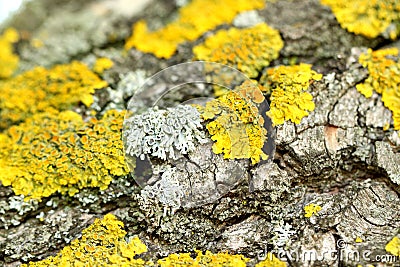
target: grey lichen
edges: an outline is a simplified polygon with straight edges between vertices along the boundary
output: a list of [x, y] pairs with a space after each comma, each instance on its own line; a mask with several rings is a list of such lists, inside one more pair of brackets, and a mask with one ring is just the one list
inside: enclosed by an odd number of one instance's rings
[[129, 97], [132, 97], [142, 84], [144, 84], [147, 77], [146, 72], [143, 70], [139, 69], [135, 71], [130, 71], [126, 73], [119, 73], [119, 81], [115, 89], [108, 86], [107, 90], [108, 96], [109, 101], [104, 110], [117, 109], [125, 109], [126, 101]]
[[377, 161], [377, 165], [385, 170], [392, 181], [393, 183], [400, 184], [400, 153], [395, 153], [388, 143], [383, 142], [378, 140], [375, 144], [376, 148]]
[[264, 22], [264, 19], [259, 15], [257, 11], [253, 10], [249, 11], [243, 12], [237, 15], [233, 21], [233, 25], [236, 27], [241, 27], [245, 28], [246, 27], [250, 27], [256, 25], [256, 24]]
[[273, 162], [261, 165], [254, 169], [252, 176], [252, 183], [253, 181], [252, 189], [260, 191], [265, 191], [269, 192], [269, 196], [272, 202], [280, 201], [279, 200], [282, 196], [282, 195], [290, 191], [290, 185], [294, 175], [289, 175], [284, 169], [280, 169], [278, 165]]
[[151, 185], [146, 186], [141, 192], [142, 197], [146, 199], [157, 199], [162, 205], [170, 207], [176, 209], [181, 207], [182, 200], [185, 194], [184, 193], [183, 188], [179, 183], [179, 181], [176, 176], [181, 174], [174, 168], [169, 167], [169, 168], [165, 170], [162, 174], [160, 179], [155, 183]]
[[290, 244], [292, 236], [293, 236], [297, 233], [296, 232], [291, 225], [281, 220], [275, 226], [273, 230], [274, 236], [272, 239], [275, 249], [286, 249], [286, 247]]
[[186, 105], [182, 105], [175, 108], [169, 108], [165, 110], [151, 109], [144, 113], [139, 115], [135, 115], [125, 120], [126, 129], [124, 133], [124, 138], [126, 138], [126, 153], [133, 157], [144, 159], [146, 154], [147, 155], [165, 160], [168, 158], [177, 159], [179, 154], [186, 154], [194, 150], [197, 143], [206, 143], [205, 133], [201, 130], [202, 126], [199, 112], [193, 107]]
[[12, 226], [20, 225], [23, 218], [29, 214], [38, 210], [39, 204], [38, 206], [38, 201], [32, 199], [28, 201], [24, 201], [24, 195], [17, 196], [12, 196], [7, 199], [9, 200], [0, 200], [0, 228], [8, 229], [11, 225]]

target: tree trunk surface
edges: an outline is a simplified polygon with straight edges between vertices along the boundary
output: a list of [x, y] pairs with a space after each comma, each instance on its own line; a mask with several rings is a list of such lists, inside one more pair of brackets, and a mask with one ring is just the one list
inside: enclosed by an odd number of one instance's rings
[[[358, 92], [355, 86], [368, 77], [368, 70], [358, 63], [358, 56], [368, 48], [400, 47], [400, 42], [391, 42], [381, 37], [370, 39], [350, 33], [341, 27], [330, 9], [315, 0], [280, 0], [267, 3], [264, 9], [257, 11], [259, 17], [269, 25], [279, 31], [284, 43], [279, 58], [271, 62], [270, 66], [287, 65], [293, 60], [314, 65], [313, 69], [323, 74], [323, 79], [313, 82], [309, 89], [316, 108], [298, 124], [287, 121], [275, 128], [275, 158], [267, 163], [252, 166], [239, 159], [234, 167], [220, 156], [212, 153], [210, 142], [197, 147], [191, 162], [203, 171], [213, 167], [214, 174], [231, 172], [235, 167], [244, 171], [245, 175], [229, 192], [211, 203], [191, 207], [169, 208], [142, 196], [139, 187], [131, 176], [116, 177], [107, 189], [85, 188], [73, 196], [56, 194], [38, 201], [23, 202], [23, 197], [14, 195], [11, 187], [0, 186], [0, 266], [13, 266], [54, 256], [74, 239], [81, 237], [82, 230], [106, 214], [113, 213], [123, 222], [128, 236], [138, 235], [149, 249], [147, 257], [155, 261], [172, 253], [198, 250], [242, 254], [251, 259], [248, 265], [253, 266], [267, 253], [280, 250], [301, 253], [314, 250], [320, 253], [337, 251], [339, 257], [304, 260], [286, 255], [287, 266], [351, 266], [372, 264], [382, 266], [390, 264], [377, 261], [376, 255], [391, 255], [384, 248], [395, 235], [400, 236], [400, 186], [393, 181], [400, 182], [400, 136], [392, 127], [384, 131], [385, 124], [391, 120], [391, 113], [382, 103], [381, 96], [375, 93], [368, 99]], [[20, 58], [18, 73], [40, 66], [49, 67], [77, 60], [92, 64], [97, 57], [109, 57], [115, 65], [102, 76], [109, 83], [109, 88], [96, 91], [94, 109], [100, 112], [110, 109], [125, 109], [133, 90], [158, 71], [178, 63], [187, 62], [193, 59], [192, 48], [203, 41], [205, 37], [179, 45], [177, 53], [169, 59], [161, 59], [135, 49], [124, 51], [124, 42], [131, 34], [133, 23], [144, 18], [152, 28], [162, 27], [177, 16], [178, 1], [132, 1], [34, 0], [26, 3], [23, 9], [3, 24], [1, 28], [14, 27], [20, 32], [21, 38], [15, 48]], [[305, 217], [304, 207], [311, 203], [321, 207], [316, 216]], [[36, 38], [46, 41], [39, 47], [33, 48], [29, 41]], [[360, 259], [340, 257], [355, 251], [360, 252]], [[280, 229], [285, 228], [294, 231], [288, 237]], [[178, 162], [169, 162], [174, 166], [179, 166]], [[364, 252], [368, 254], [368, 258], [361, 256]]]

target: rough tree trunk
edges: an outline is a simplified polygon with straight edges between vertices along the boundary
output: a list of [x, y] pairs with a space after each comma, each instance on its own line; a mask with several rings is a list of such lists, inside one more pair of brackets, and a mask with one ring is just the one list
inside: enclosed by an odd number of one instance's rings
[[[131, 177], [117, 177], [104, 192], [94, 188], [84, 189], [72, 197], [57, 194], [40, 201], [23, 202], [22, 198], [14, 195], [10, 187], [0, 186], [0, 266], [16, 266], [21, 263], [43, 259], [58, 252], [72, 240], [80, 237], [82, 231], [96, 219], [111, 212], [124, 222], [128, 236], [138, 235], [147, 245], [150, 251], [148, 257], [154, 260], [174, 252], [199, 250], [226, 251], [252, 258], [250, 265], [256, 263], [265, 250], [271, 250], [280, 237], [277, 228], [289, 225], [295, 233], [287, 240], [287, 250], [303, 252], [307, 250], [326, 251], [370, 251], [370, 262], [361, 257], [359, 262], [344, 258], [309, 261], [288, 259], [289, 266], [349, 266], [375, 264], [375, 255], [386, 255], [385, 245], [400, 232], [400, 186], [394, 182], [400, 175], [399, 133], [391, 129], [383, 131], [386, 122], [390, 122], [391, 114], [383, 105], [378, 94], [366, 99], [354, 86], [368, 77], [368, 71], [358, 63], [358, 56], [366, 47], [377, 48], [387, 45], [400, 47], [400, 42], [389, 43], [382, 38], [369, 39], [349, 33], [341, 28], [329, 8], [313, 0], [279, 0], [258, 12], [264, 21], [279, 31], [285, 44], [278, 59], [270, 65], [288, 64], [291, 60], [313, 64], [313, 69], [325, 75], [321, 80], [313, 83], [310, 89], [316, 108], [299, 124], [286, 122], [276, 128], [276, 151], [273, 161], [247, 170], [250, 176], [216, 202], [193, 208], [181, 208], [172, 212], [155, 203], [147, 203], [139, 198], [140, 190]], [[193, 59], [191, 48], [200, 41], [180, 45], [177, 54], [170, 59], [164, 60], [134, 49], [122, 54], [124, 41], [131, 33], [131, 25], [140, 18], [147, 19], [154, 28], [163, 25], [176, 16], [177, 7], [174, 1], [135, 0], [132, 8], [126, 8], [127, 1], [33, 0], [18, 14], [6, 23], [21, 32], [21, 40], [16, 47], [21, 60], [19, 73], [39, 65], [47, 67], [76, 60], [92, 63], [97, 56], [111, 57], [115, 65], [103, 75], [111, 87], [96, 92], [96, 110], [101, 111], [112, 108], [125, 109], [130, 89], [141, 84], [145, 78], [168, 66]], [[304, 217], [304, 206], [311, 203], [322, 207], [317, 216]], [[208, 161], [209, 146], [198, 147], [198, 163]], [[35, 38], [46, 40], [35, 49], [28, 43]], [[253, 191], [249, 191], [248, 181], [252, 182]]]

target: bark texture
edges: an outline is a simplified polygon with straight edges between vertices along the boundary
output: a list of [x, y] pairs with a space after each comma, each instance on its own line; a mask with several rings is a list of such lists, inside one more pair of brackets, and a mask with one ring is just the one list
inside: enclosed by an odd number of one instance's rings
[[[371, 264], [388, 264], [375, 261], [377, 255], [386, 255], [385, 245], [395, 236], [400, 236], [400, 186], [394, 182], [400, 182], [400, 134], [392, 129], [386, 131], [382, 129], [391, 119], [391, 112], [383, 106], [378, 93], [367, 99], [356, 90], [355, 85], [367, 77], [369, 72], [358, 63], [358, 57], [367, 47], [400, 46], [398, 42], [390, 43], [382, 38], [370, 39], [352, 34], [341, 28], [329, 8], [314, 0], [278, 0], [257, 13], [260, 18], [280, 32], [285, 44], [279, 58], [270, 65], [288, 64], [294, 58], [301, 62], [313, 64], [313, 68], [324, 75], [321, 80], [313, 83], [310, 89], [316, 108], [299, 124], [288, 122], [276, 127], [276, 149], [273, 161], [252, 167], [245, 161], [237, 161], [233, 166], [211, 152], [211, 142], [198, 147], [189, 160], [192, 164], [169, 162], [181, 170], [184, 178], [190, 177], [194, 180], [219, 172], [232, 179], [232, 172], [242, 173], [237, 185], [217, 201], [197, 207], [170, 209], [151, 199], [144, 198], [132, 177], [117, 177], [106, 190], [84, 189], [74, 196], [55, 195], [40, 202], [34, 201], [24, 202], [22, 197], [14, 195], [10, 187], [0, 186], [0, 266], [13, 266], [54, 255], [72, 240], [80, 237], [81, 231], [98, 218], [111, 212], [124, 222], [128, 236], [138, 235], [150, 249], [146, 257], [153, 260], [175, 252], [199, 250], [224, 251], [244, 255], [252, 259], [249, 265], [254, 265], [267, 251], [283, 249], [300, 254], [309, 251], [337, 251], [341, 255], [355, 251], [370, 251], [369, 260], [360, 256], [359, 262], [351, 258], [307, 259], [286, 258], [289, 266], [351, 266]], [[16, 49], [21, 59], [20, 72], [38, 65], [48, 67], [73, 60], [81, 60], [90, 64], [97, 56], [111, 57], [115, 65], [103, 74], [110, 87], [96, 92], [94, 108], [100, 112], [113, 108], [124, 109], [133, 91], [148, 77], [160, 70], [173, 64], [190, 61], [193, 57], [192, 47], [204, 40], [204, 35], [198, 41], [181, 44], [176, 55], [166, 61], [134, 49], [122, 53], [124, 41], [131, 33], [131, 24], [144, 17], [154, 29], [165, 24], [175, 16], [178, 7], [175, 1], [132, 1], [136, 7], [126, 8], [127, 1], [33, 0], [1, 27], [12, 26], [24, 34]], [[312, 203], [322, 207], [317, 216], [304, 217], [304, 206]], [[28, 41], [33, 38], [40, 38], [47, 35], [42, 47], [32, 48]], [[285, 228], [294, 231], [287, 238], [281, 229]]]

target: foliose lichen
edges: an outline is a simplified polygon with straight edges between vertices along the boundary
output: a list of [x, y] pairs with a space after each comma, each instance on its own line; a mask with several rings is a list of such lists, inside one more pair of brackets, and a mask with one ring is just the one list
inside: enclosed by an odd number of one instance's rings
[[264, 119], [259, 113], [257, 105], [264, 101], [264, 97], [256, 85], [249, 81], [247, 81], [234, 90], [229, 91], [217, 98], [206, 103], [205, 107], [198, 106], [202, 119], [207, 122], [206, 127], [214, 143], [212, 149], [215, 154], [223, 154], [224, 158], [229, 159], [251, 159], [252, 164], [258, 163], [261, 160], [267, 159], [268, 156], [264, 153], [262, 149], [267, 138], [267, 132], [264, 126]]
[[396, 256], [400, 256], [400, 238], [398, 236], [394, 236], [387, 244], [385, 247], [385, 250], [390, 253]]
[[265, 1], [257, 0], [250, 1], [244, 0], [220, 0], [216, 1], [210, 0], [194, 0], [179, 10], [179, 17], [174, 21], [162, 28], [152, 32], [149, 32], [145, 21], [141, 20], [133, 26], [133, 35], [126, 41], [125, 50], [134, 47], [142, 52], [151, 53], [160, 58], [170, 58], [175, 52], [179, 44], [188, 41], [194, 41], [206, 32], [213, 29], [219, 25], [226, 23], [231, 23], [237, 14], [243, 11], [263, 8], [265, 5]]
[[358, 91], [368, 98], [372, 96], [373, 92], [379, 93], [382, 97], [381, 99], [384, 104], [392, 113], [394, 124], [394, 130], [400, 130], [400, 82], [399, 78], [400, 66], [400, 60], [398, 48], [389, 48], [374, 51], [370, 49], [365, 53], [361, 54], [358, 62], [368, 69], [369, 75], [367, 79], [362, 83], [355, 85]]
[[96, 59], [95, 63], [93, 67], [93, 71], [99, 74], [101, 74], [106, 70], [112, 68], [114, 64], [112, 60], [108, 58], [103, 57], [101, 58]]
[[18, 32], [14, 29], [10, 28], [5, 31], [0, 37], [0, 79], [10, 78], [17, 68], [18, 68], [19, 58], [13, 51], [13, 44], [19, 40], [19, 36]]
[[11, 125], [20, 122], [33, 115], [42, 112], [47, 112], [52, 109], [61, 110], [65, 110], [81, 102], [89, 107], [93, 102], [93, 94], [96, 89], [105, 87], [107, 83], [101, 79], [84, 64], [76, 61], [71, 63], [64, 65], [58, 65], [48, 70], [42, 67], [37, 67], [13, 78], [0, 83], [0, 128], [6, 128]]
[[283, 124], [284, 122], [289, 120], [297, 124], [301, 123], [301, 119], [309, 114], [308, 111], [314, 110], [315, 106], [312, 95], [307, 90], [312, 82], [322, 78], [322, 74], [319, 74], [311, 69], [311, 65], [302, 63], [302, 64], [290, 66], [280, 66], [268, 69], [265, 75], [261, 78], [261, 82], [266, 93], [270, 95], [270, 109], [267, 113], [272, 120], [273, 124], [276, 125]]
[[169, 157], [176, 160], [180, 154], [186, 154], [194, 150], [197, 142], [202, 143], [207, 142], [204, 132], [201, 131], [202, 127], [201, 122], [200, 115], [196, 108], [188, 105], [181, 105], [174, 108], [168, 108], [164, 110], [151, 109], [139, 115], [135, 115], [125, 120], [126, 128], [124, 132], [124, 138], [126, 138], [126, 153], [130, 156], [143, 159], [147, 155], [165, 160]]
[[262, 68], [268, 66], [272, 60], [276, 59], [279, 55], [279, 51], [283, 48], [283, 42], [278, 31], [264, 23], [260, 23], [252, 27], [243, 29], [233, 28], [226, 30], [221, 30], [206, 39], [204, 43], [192, 48], [196, 59], [226, 64], [234, 67], [243, 72], [251, 78], [257, 77]]
[[162, 205], [170, 207], [174, 209], [177, 209], [181, 207], [182, 201], [185, 195], [184, 190], [177, 179], [176, 180], [176, 175], [179, 175], [179, 172], [176, 172], [176, 167], [170, 167], [163, 171], [160, 179], [152, 185], [148, 185], [141, 191], [141, 195], [145, 200], [151, 199], [158, 200]]
[[100, 120], [93, 118], [85, 123], [79, 114], [70, 111], [36, 114], [17, 126], [12, 126], [0, 135], [0, 180], [4, 186], [11, 186], [16, 195], [24, 195], [26, 200], [31, 199], [41, 200], [41, 198], [49, 196], [57, 191], [64, 194], [74, 195], [80, 189], [84, 187], [98, 187], [105, 190], [114, 176], [123, 176], [129, 172], [124, 157], [121, 136], [122, 124], [125, 113], [113, 110], [106, 112]]
[[322, 210], [321, 206], [311, 203], [305, 206], [304, 207], [304, 217], [309, 218], [313, 216], [318, 214], [318, 212]]
[[197, 256], [193, 259], [189, 253], [171, 254], [168, 257], [158, 260], [159, 267], [182, 266], [180, 267], [191, 266], [196, 266], [225, 267], [246, 267], [246, 263], [250, 260], [242, 255], [233, 255], [226, 253], [220, 253], [214, 254], [210, 251], [206, 251], [204, 255], [202, 251], [196, 250]]
[[382, 34], [394, 40], [400, 32], [400, 3], [396, 0], [375, 0], [371, 1], [363, 0], [348, 1], [344, 0], [321, 0], [321, 3], [329, 6], [332, 10], [341, 26], [351, 32], [363, 35], [369, 38], [374, 38]]
[[56, 256], [52, 256], [37, 262], [30, 262], [27, 264], [22, 264], [21, 267], [25, 267], [63, 266], [146, 266], [147, 263], [142, 259], [137, 259], [136, 256], [141, 254], [147, 252], [147, 247], [137, 236], [127, 241], [125, 240], [126, 232], [123, 228], [124, 224], [111, 214], [106, 214], [102, 220], [96, 219], [92, 225], [82, 231], [82, 238], [73, 240], [70, 245], [63, 248]]

